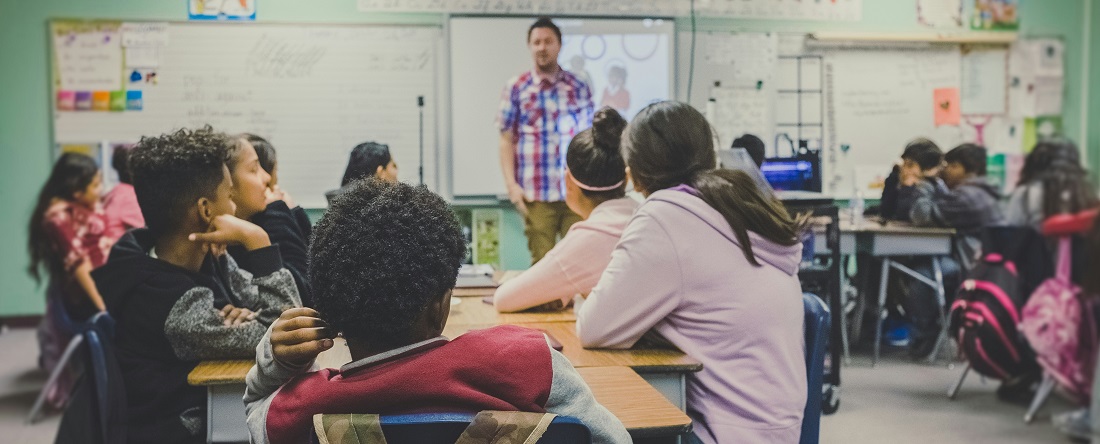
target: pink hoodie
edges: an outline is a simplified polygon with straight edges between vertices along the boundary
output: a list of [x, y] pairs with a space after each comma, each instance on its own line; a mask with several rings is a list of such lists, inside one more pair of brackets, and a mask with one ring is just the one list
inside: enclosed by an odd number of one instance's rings
[[564, 238], [536, 264], [523, 273], [501, 285], [495, 292], [494, 305], [499, 312], [520, 311], [557, 300], [567, 305], [576, 294], [588, 294], [596, 284], [611, 259], [611, 254], [639, 203], [629, 196], [600, 203], [586, 220], [574, 224]]
[[801, 243], [788, 247], [774, 244], [750, 231], [753, 250], [761, 267], [752, 266], [745, 258], [730, 226], [722, 215], [699, 198], [683, 191], [663, 190], [652, 194], [642, 205], [627, 228], [595, 290], [577, 310], [577, 333], [585, 348], [630, 348], [651, 328], [704, 366], [702, 371], [688, 378], [688, 413], [695, 421], [695, 432], [704, 443], [729, 442], [798, 443], [807, 392], [803, 337], [803, 306], [797, 273], [801, 254]]
[[127, 230], [134, 228], [141, 228], [145, 226], [145, 222], [139, 206], [133, 185], [120, 183], [103, 197], [103, 208], [107, 217], [108, 225], [105, 235], [113, 241], [117, 240], [123, 236]]

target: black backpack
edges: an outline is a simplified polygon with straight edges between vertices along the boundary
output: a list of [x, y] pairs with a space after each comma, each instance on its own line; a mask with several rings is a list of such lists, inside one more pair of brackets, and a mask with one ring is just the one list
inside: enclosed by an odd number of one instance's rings
[[1024, 299], [1021, 294], [1021, 285], [1015, 264], [998, 253], [990, 253], [977, 263], [961, 286], [949, 313], [949, 331], [958, 342], [960, 351], [979, 374], [1001, 380], [1008, 380], [1024, 374], [1035, 373], [1038, 368], [1033, 354], [1018, 329]]

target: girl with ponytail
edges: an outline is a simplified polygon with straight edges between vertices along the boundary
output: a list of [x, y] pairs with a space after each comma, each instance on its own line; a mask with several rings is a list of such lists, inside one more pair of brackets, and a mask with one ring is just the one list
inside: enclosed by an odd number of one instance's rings
[[635, 189], [647, 197], [625, 230], [598, 285], [577, 309], [577, 332], [584, 348], [630, 348], [648, 333], [654, 333], [703, 363], [703, 370], [689, 378], [687, 411], [694, 418], [696, 439], [704, 443], [736, 441], [751, 442], [799, 442], [807, 386], [803, 348], [803, 306], [798, 273], [801, 251], [798, 226], [778, 200], [760, 190], [745, 172], [716, 169], [713, 131], [701, 113], [687, 104], [669, 101], [652, 104], [641, 111], [623, 133], [622, 150]]
[[611, 259], [611, 254], [639, 203], [625, 195], [626, 185], [625, 164], [620, 152], [620, 139], [627, 122], [613, 108], [602, 108], [594, 117], [592, 127], [580, 133], [571, 140], [566, 157], [566, 203], [571, 210], [585, 219], [573, 225], [567, 234], [545, 257], [524, 273], [500, 286], [494, 295], [494, 305], [500, 312], [513, 312], [539, 306], [550, 308], [563, 308], [570, 304], [575, 294], [589, 294]]

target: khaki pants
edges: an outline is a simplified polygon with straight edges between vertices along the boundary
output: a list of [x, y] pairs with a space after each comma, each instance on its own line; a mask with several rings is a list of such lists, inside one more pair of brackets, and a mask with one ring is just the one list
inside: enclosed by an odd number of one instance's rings
[[569, 209], [564, 201], [556, 202], [526, 202], [528, 213], [525, 219], [525, 233], [528, 239], [529, 250], [532, 258], [532, 264], [536, 263], [544, 257], [555, 245], [559, 236], [563, 238], [573, 224], [580, 221], [581, 217]]

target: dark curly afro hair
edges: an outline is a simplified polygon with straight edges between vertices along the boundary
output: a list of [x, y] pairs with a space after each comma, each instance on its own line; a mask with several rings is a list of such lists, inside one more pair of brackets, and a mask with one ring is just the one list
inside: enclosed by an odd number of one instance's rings
[[202, 197], [213, 198], [224, 177], [224, 173], [227, 151], [235, 143], [230, 137], [206, 127], [195, 130], [184, 129], [154, 137], [143, 137], [131, 152], [129, 162], [130, 171], [136, 196], [147, 226], [157, 236], [168, 234], [176, 229], [197, 200]]
[[431, 304], [438, 303], [455, 285], [459, 268], [465, 256], [465, 241], [453, 212], [443, 199], [423, 186], [415, 187], [402, 183], [390, 183], [374, 179], [354, 181], [343, 194], [333, 200], [326, 213], [314, 229], [311, 243], [309, 277], [315, 293], [315, 307], [332, 327], [347, 337], [387, 346], [405, 345], [411, 339], [410, 328]]

